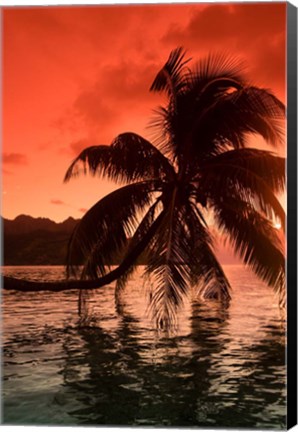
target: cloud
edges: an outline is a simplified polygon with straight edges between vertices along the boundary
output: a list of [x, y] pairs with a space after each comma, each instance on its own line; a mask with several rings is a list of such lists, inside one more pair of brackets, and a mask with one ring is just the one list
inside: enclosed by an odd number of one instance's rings
[[[252, 4], [212, 5], [189, 8], [188, 19], [180, 19], [179, 14], [172, 18], [168, 25], [164, 25], [163, 31], [158, 27], [155, 41], [160, 45], [153, 50], [148, 50], [148, 41], [152, 39], [153, 30], [147, 31], [146, 37], [142, 34], [136, 37], [136, 21], [129, 21], [132, 27], [127, 29], [125, 50], [121, 51], [119, 46], [113, 46], [111, 56], [101, 56], [97, 71], [84, 81], [66, 116], [65, 129], [73, 128], [77, 137], [77, 142], [71, 145], [74, 151], [80, 150], [80, 131], [84, 130], [84, 135], [96, 137], [99, 144], [109, 144], [115, 135], [128, 128], [135, 131], [141, 123], [143, 130], [149, 122], [151, 110], [162, 100], [149, 91], [152, 81], [166, 60], [170, 51], [177, 46], [184, 46], [195, 60], [209, 53], [217, 51], [234, 54], [245, 60], [248, 66], [249, 80], [252, 76], [256, 85], [268, 84], [281, 86], [284, 81], [284, 60], [285, 16], [286, 6], [282, 4]], [[120, 15], [112, 15], [117, 23]], [[146, 16], [138, 16], [142, 23]], [[137, 43], [132, 41], [132, 34], [137, 39]], [[129, 40], [133, 47], [128, 48]], [[172, 7], [171, 11], [179, 11]]]
[[[128, 119], [133, 125], [137, 122], [133, 120], [142, 117], [148, 122], [148, 115], [155, 104], [156, 96], [148, 91], [157, 72], [160, 67], [160, 63], [151, 59], [145, 62], [131, 58], [112, 62], [102, 66], [97, 76], [90, 82], [80, 89], [74, 101], [72, 106], [67, 113], [55, 122], [55, 126], [59, 127], [60, 130], [72, 130], [76, 133], [84, 129], [86, 136], [97, 137], [97, 144], [109, 144], [117, 134], [123, 132], [119, 127], [122, 123], [126, 124]], [[75, 142], [71, 143], [71, 146], [75, 152], [91, 144], [89, 138], [87, 145], [81, 146], [83, 140], [79, 139]]]
[[[208, 47], [209, 42], [215, 42], [219, 45], [224, 45], [229, 41], [231, 46], [245, 49], [248, 47], [241, 44], [245, 41], [250, 45], [258, 43], [259, 38], [271, 39], [273, 35], [285, 32], [285, 20], [286, 4], [246, 4], [222, 5], [211, 5], [200, 11], [195, 12], [188, 23], [185, 27], [171, 27], [164, 37], [162, 41], [173, 42], [184, 42], [188, 45], [197, 49], [201, 45]], [[225, 48], [229, 49], [229, 45]], [[259, 46], [260, 49], [264, 48]]]
[[80, 208], [79, 211], [79, 212], [84, 213], [86, 213], [88, 210], [84, 208]]
[[218, 5], [212, 4], [201, 10], [195, 11], [186, 25], [172, 25], [161, 39], [165, 44], [173, 46], [184, 45], [194, 57], [205, 55], [210, 52], [224, 52], [238, 55], [246, 61], [250, 73], [255, 79], [267, 84], [272, 83], [279, 86], [284, 83], [285, 75], [285, 62], [286, 4], [281, 3], [243, 4]]
[[61, 200], [57, 199], [51, 199], [50, 203], [56, 205], [67, 205], [66, 203]]
[[65, 155], [72, 157], [77, 157], [82, 151], [88, 147], [93, 146], [99, 145], [100, 144], [99, 140], [94, 138], [89, 137], [91, 138], [85, 138], [72, 140], [68, 145], [61, 146], [58, 150], [59, 155], [60, 154]]
[[98, 144], [92, 139], [81, 139], [79, 140], [78, 140], [71, 142], [69, 146], [72, 154], [73, 154], [76, 156], [83, 150], [86, 148]]
[[2, 169], [2, 173], [6, 175], [10, 175], [13, 173], [11, 171], [4, 169]]
[[28, 162], [27, 157], [25, 154], [17, 153], [3, 153], [2, 160], [4, 165], [5, 164], [26, 165]]

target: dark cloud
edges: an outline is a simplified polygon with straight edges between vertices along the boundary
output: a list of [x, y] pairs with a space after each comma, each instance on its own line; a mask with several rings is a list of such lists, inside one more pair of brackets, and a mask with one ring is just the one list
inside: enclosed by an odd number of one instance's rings
[[[285, 19], [286, 5], [281, 3], [277, 4], [252, 4], [235, 4], [228, 7], [225, 5], [211, 5], [200, 11], [194, 13], [186, 27], [181, 27], [177, 26], [169, 29], [163, 40], [167, 42], [183, 42], [188, 46], [198, 49], [202, 46], [208, 48], [209, 42], [215, 42], [221, 46], [229, 42], [231, 46], [237, 47], [245, 50], [247, 46], [243, 46], [243, 42], [250, 44], [257, 44], [260, 38], [271, 39], [273, 35], [277, 35], [285, 31]], [[229, 50], [229, 44], [225, 47]], [[259, 45], [259, 49], [263, 48]]]
[[4, 165], [5, 164], [26, 165], [28, 162], [27, 157], [25, 154], [17, 153], [3, 153], [2, 160]]
[[143, 60], [142, 56], [137, 62], [132, 57], [112, 65], [108, 65], [103, 68], [101, 76], [98, 81], [107, 96], [111, 96], [115, 102], [120, 101], [126, 101], [133, 104], [137, 101], [140, 103], [142, 97], [148, 97], [150, 87], [159, 67], [158, 63], [154, 58]]
[[[194, 8], [187, 25], [172, 25], [162, 40], [163, 46], [169, 46], [169, 51], [176, 46], [183, 45], [196, 58], [213, 51], [223, 51], [227, 53], [236, 54], [247, 62], [250, 75], [265, 83], [272, 82], [280, 84], [284, 81], [285, 47], [284, 43], [285, 31], [285, 17], [286, 7], [285, 4], [252, 4], [216, 5], [212, 4], [199, 9]], [[129, 115], [136, 117], [150, 105], [154, 108], [155, 102], [154, 96], [148, 91], [156, 74], [162, 65], [157, 53], [148, 57], [148, 49], [143, 55], [141, 49], [138, 57], [132, 52], [126, 52], [126, 58], [119, 56], [117, 61], [115, 57], [112, 62], [102, 62], [98, 77], [79, 93], [73, 105], [73, 113], [87, 125], [96, 136], [104, 137], [109, 136], [108, 132], [115, 129], [118, 124]], [[143, 40], [139, 38], [140, 47]]]
[[196, 52], [203, 54], [216, 51], [221, 51], [239, 55], [246, 60], [249, 69], [253, 77], [268, 83], [274, 81], [279, 85], [284, 81], [285, 71], [285, 45], [286, 3], [253, 4], [243, 4], [219, 5], [212, 4], [200, 11], [194, 13], [186, 26], [175, 25], [168, 30], [163, 38], [163, 42], [171, 46], [182, 45], [189, 49], [192, 54]]

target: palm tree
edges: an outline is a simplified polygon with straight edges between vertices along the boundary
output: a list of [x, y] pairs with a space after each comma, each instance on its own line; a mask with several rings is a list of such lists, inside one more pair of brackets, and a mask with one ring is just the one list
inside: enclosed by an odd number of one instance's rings
[[[285, 159], [270, 152], [247, 147], [248, 135], [261, 135], [273, 148], [283, 141], [284, 106], [270, 91], [252, 86], [246, 82], [240, 61], [212, 55], [200, 62], [191, 70], [182, 47], [171, 52], [166, 63], [157, 75], [150, 90], [164, 94], [167, 99], [166, 106], [159, 107], [151, 124], [154, 134], [152, 143], [132, 132], [120, 134], [110, 145], [93, 146], [83, 150], [73, 162], [66, 173], [65, 182], [82, 173], [108, 178], [122, 185], [118, 189], [97, 202], [85, 215], [74, 231], [69, 244], [67, 274], [90, 280], [111, 280], [117, 278], [116, 297], [120, 294], [142, 255], [146, 257], [145, 275], [151, 278], [153, 285], [151, 304], [153, 313], [158, 326], [168, 328], [174, 321], [178, 310], [190, 288], [195, 286], [203, 297], [216, 297], [227, 303], [230, 298], [230, 284], [214, 252], [214, 239], [208, 227], [208, 214], [212, 215], [219, 233], [227, 234], [235, 251], [256, 275], [277, 291], [283, 302], [285, 293], [285, 260], [282, 243], [272, 223], [275, 218], [285, 227], [285, 213], [275, 194], [283, 191], [285, 184]], [[121, 264], [111, 272], [110, 265], [118, 256], [124, 256]], [[78, 265], [83, 258], [83, 269]]]

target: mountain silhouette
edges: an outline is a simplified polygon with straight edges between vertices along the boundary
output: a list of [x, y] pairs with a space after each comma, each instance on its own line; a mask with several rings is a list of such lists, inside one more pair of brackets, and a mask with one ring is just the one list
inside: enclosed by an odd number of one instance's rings
[[[4, 244], [2, 265], [66, 265], [67, 247], [69, 239], [73, 230], [80, 220], [70, 217], [61, 223], [57, 223], [48, 218], [35, 218], [31, 216], [22, 214], [11, 220], [1, 217]], [[240, 260], [234, 256], [232, 249], [227, 245], [224, 246], [222, 241], [218, 238], [216, 252], [220, 262], [223, 264], [239, 264]], [[214, 236], [217, 234], [211, 230]]]
[[19, 215], [13, 220], [1, 218], [4, 244], [3, 252], [3, 265], [62, 265], [66, 264], [67, 245], [72, 232], [79, 220], [70, 217], [61, 223], [57, 223], [47, 218], [36, 218], [26, 215]]
[[23, 234], [41, 230], [45, 231], [56, 232], [67, 232], [71, 233], [74, 228], [79, 220], [70, 217], [61, 223], [57, 223], [53, 221], [48, 218], [35, 218], [31, 216], [22, 214], [18, 216], [13, 220], [2, 218], [2, 224], [4, 233], [9, 234]]

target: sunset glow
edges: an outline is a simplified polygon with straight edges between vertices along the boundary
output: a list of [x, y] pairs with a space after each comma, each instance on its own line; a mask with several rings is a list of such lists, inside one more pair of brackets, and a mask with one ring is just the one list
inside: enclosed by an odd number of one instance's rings
[[[249, 81], [256, 86], [270, 89], [285, 103], [285, 3], [265, 4], [200, 4], [82, 7], [51, 7], [3, 8], [3, 157], [2, 161], [3, 181], [3, 200], [2, 215], [10, 220], [20, 214], [27, 214], [37, 217], [48, 217], [59, 222], [70, 216], [78, 218], [99, 199], [116, 188], [113, 183], [85, 177], [63, 184], [63, 178], [70, 163], [84, 147], [99, 144], [109, 144], [117, 134], [127, 131], [132, 131], [150, 139], [150, 130], [147, 126], [154, 109], [163, 102], [161, 97], [148, 91], [152, 81], [174, 47], [183, 46], [192, 58], [197, 59], [211, 52], [223, 52], [242, 57], [246, 64]], [[265, 145], [259, 140], [251, 143], [259, 148]], [[278, 148], [277, 152], [284, 156], [284, 148]]]

